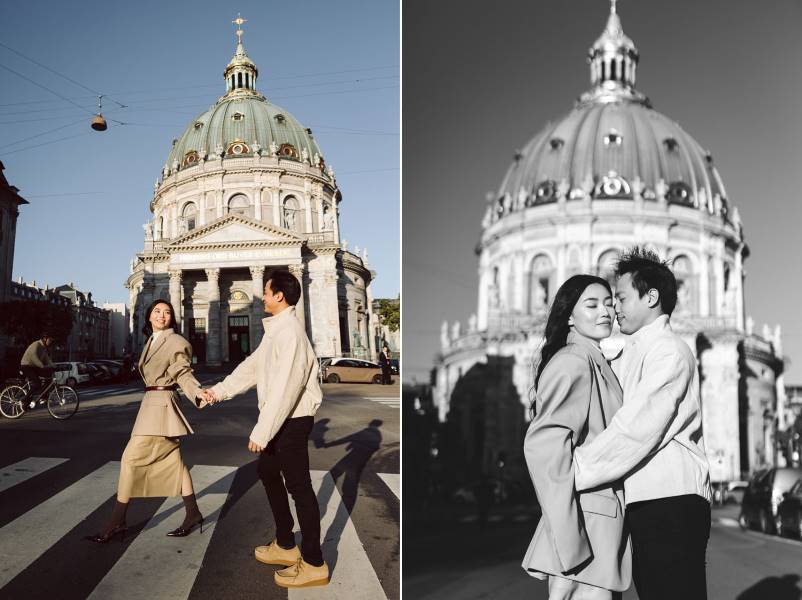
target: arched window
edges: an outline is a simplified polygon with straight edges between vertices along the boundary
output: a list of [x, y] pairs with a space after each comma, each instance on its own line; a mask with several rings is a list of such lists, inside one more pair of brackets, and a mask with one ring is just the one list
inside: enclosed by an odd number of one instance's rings
[[535, 313], [546, 310], [551, 300], [554, 291], [552, 281], [554, 270], [552, 262], [550, 258], [543, 253], [534, 257], [530, 267], [528, 291], [528, 313]]
[[674, 312], [685, 314], [686, 313], [696, 313], [697, 297], [697, 284], [692, 263], [688, 257], [684, 255], [679, 255], [673, 260], [672, 267], [677, 283], [677, 305]]
[[602, 253], [598, 258], [596, 271], [598, 276], [607, 280], [610, 284], [611, 288], [615, 288], [615, 268], [619, 259], [619, 251], [615, 249], [611, 249]]
[[162, 239], [165, 237], [164, 222], [164, 218], [163, 216], [159, 218], [157, 228], [158, 226], [156, 237], [156, 239]]
[[242, 194], [238, 194], [231, 197], [228, 203], [228, 214], [237, 214], [245, 216], [251, 216], [251, 207], [250, 202], [246, 196]]
[[282, 226], [291, 231], [301, 232], [299, 202], [294, 196], [287, 196], [282, 203]]
[[189, 202], [182, 208], [182, 220], [181, 218], [183, 232], [187, 232], [196, 228], [197, 207], [193, 202]]

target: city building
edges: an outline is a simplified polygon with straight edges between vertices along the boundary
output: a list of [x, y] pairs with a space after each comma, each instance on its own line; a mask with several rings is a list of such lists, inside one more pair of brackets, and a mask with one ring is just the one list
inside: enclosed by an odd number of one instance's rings
[[238, 19], [236, 52], [224, 71], [225, 94], [207, 111], [192, 120], [173, 144], [149, 205], [154, 218], [145, 225], [144, 250], [135, 256], [126, 285], [129, 291], [130, 331], [134, 350], [143, 345], [142, 329], [145, 308], [155, 299], [169, 299], [179, 315], [184, 334], [191, 342], [198, 361], [211, 365], [240, 360], [260, 343], [264, 313], [261, 300], [267, 269], [286, 266], [301, 282], [303, 296], [296, 309], [319, 356], [375, 356], [376, 349], [369, 328], [371, 272], [367, 263], [367, 252], [349, 251], [339, 232], [339, 206], [343, 199], [332, 169], [312, 133], [285, 109], [273, 104], [257, 90], [258, 67], [246, 54], [242, 39], [242, 20]]
[[128, 307], [123, 303], [104, 303], [101, 307], [109, 312], [110, 326], [109, 339], [110, 337], [109, 352], [109, 356], [117, 358], [122, 357], [130, 351], [128, 324], [129, 318]]
[[[3, 172], [5, 168], [2, 162], [0, 162], [0, 303], [11, 299], [10, 295], [11, 291], [16, 230], [16, 225], [20, 206], [29, 203], [20, 196], [18, 188], [9, 184]], [[7, 336], [0, 334], [0, 363], [4, 362], [6, 357], [6, 351], [10, 342]]]
[[[705, 440], [713, 481], [727, 481], [777, 460], [775, 433], [784, 426], [777, 411], [782, 389], [781, 333], [778, 328], [758, 335], [744, 311], [744, 261], [749, 255], [739, 211], [732, 204], [710, 153], [670, 118], [655, 110], [648, 98], [635, 87], [639, 53], [633, 41], [625, 35], [614, 2], [605, 29], [589, 51], [591, 89], [580, 96], [571, 112], [553, 121], [516, 154], [497, 194], [488, 199], [478, 249], [479, 290], [477, 311], [466, 323], [443, 323], [440, 354], [436, 366], [434, 400], [446, 431], [456, 471], [467, 457], [485, 473], [494, 474], [500, 465], [524, 472], [521, 442], [530, 414], [534, 366], [539, 354], [549, 305], [560, 284], [575, 273], [595, 273], [613, 281], [612, 268], [621, 250], [637, 245], [652, 249], [670, 262], [679, 284], [679, 302], [670, 322], [696, 354], [699, 363]], [[625, 342], [618, 329], [603, 347], [613, 357]]]

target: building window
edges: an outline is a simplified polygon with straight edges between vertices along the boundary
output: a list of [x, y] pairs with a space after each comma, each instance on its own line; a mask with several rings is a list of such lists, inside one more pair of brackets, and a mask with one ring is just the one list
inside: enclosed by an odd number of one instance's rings
[[227, 155], [240, 155], [249, 153], [250, 151], [249, 147], [243, 142], [239, 140], [237, 140], [228, 146]]
[[298, 200], [294, 196], [289, 196], [284, 199], [282, 206], [282, 226], [291, 231], [300, 231], [299, 214], [300, 213]]
[[228, 203], [228, 214], [237, 214], [250, 217], [251, 207], [250, 202], [246, 196], [242, 194], [237, 194], [230, 199]]
[[557, 187], [555, 182], [552, 180], [547, 180], [542, 182], [537, 186], [535, 196], [535, 204], [539, 204], [551, 202], [556, 200]]
[[688, 206], [694, 206], [692, 191], [689, 185], [681, 181], [679, 182], [674, 182], [670, 184], [666, 195], [667, 202], [677, 204]]
[[196, 227], [196, 223], [197, 207], [193, 202], [189, 202], [184, 207], [182, 211], [182, 224], [184, 232], [193, 231]]
[[198, 153], [193, 150], [188, 152], [187, 152], [184, 158], [183, 163], [184, 166], [189, 166], [193, 165], [198, 162], [199, 158]]
[[278, 154], [282, 157], [289, 158], [297, 159], [299, 155], [296, 149], [293, 145], [288, 143], [283, 143], [279, 148]]
[[603, 140], [605, 146], [621, 146], [623, 139], [622, 135], [618, 132], [612, 128], [609, 133], [604, 136]]
[[245, 117], [244, 113], [236, 112], [232, 115], [232, 120], [235, 121], [243, 121]]
[[552, 262], [548, 256], [541, 254], [534, 258], [531, 264], [528, 291], [529, 304], [528, 309], [528, 313], [535, 313], [547, 309], [548, 305], [551, 300], [552, 291], [552, 276], [554, 271]]
[[279, 123], [284, 123], [285, 119], [286, 119], [284, 115], [280, 113], [274, 116], [274, 119]]
[[201, 129], [202, 128], [204, 124], [202, 122], [198, 121], [194, 123], [194, 129], [197, 130]]

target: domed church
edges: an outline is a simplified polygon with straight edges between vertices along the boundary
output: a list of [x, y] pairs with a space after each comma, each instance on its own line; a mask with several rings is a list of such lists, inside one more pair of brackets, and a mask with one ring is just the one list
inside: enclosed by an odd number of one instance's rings
[[[756, 336], [744, 312], [744, 261], [749, 254], [738, 209], [732, 206], [712, 155], [674, 121], [652, 108], [650, 100], [635, 87], [639, 51], [624, 31], [613, 1], [606, 27], [589, 51], [591, 89], [579, 97], [572, 111], [548, 125], [516, 155], [497, 192], [487, 203], [478, 250], [479, 264], [478, 309], [464, 329], [460, 323], [443, 324], [434, 395], [441, 420], [447, 421], [455, 456], [471, 456], [470, 465], [482, 464], [486, 473], [495, 473], [497, 463], [523, 468], [521, 445], [529, 414], [533, 367], [539, 356], [548, 308], [560, 284], [575, 273], [596, 273], [614, 282], [611, 270], [621, 250], [635, 245], [646, 246], [671, 262], [679, 286], [677, 307], [670, 321], [696, 354], [701, 372], [705, 438], [714, 482], [738, 479], [742, 472], [776, 462], [775, 435], [783, 416], [776, 403], [783, 398], [780, 328]], [[604, 350], [613, 357], [625, 340], [617, 328]]]
[[170, 150], [149, 206], [154, 218], [145, 225], [144, 250], [134, 257], [127, 282], [133, 349], [141, 348], [144, 308], [156, 298], [168, 298], [179, 313], [183, 333], [192, 343], [197, 361], [211, 365], [240, 360], [256, 348], [263, 333], [261, 319], [265, 316], [261, 299], [267, 269], [286, 266], [302, 283], [302, 298], [296, 309], [319, 356], [373, 355], [375, 342], [369, 335], [372, 273], [367, 266], [367, 253], [350, 252], [339, 236], [339, 205], [342, 199], [334, 173], [312, 133], [288, 111], [272, 103], [257, 90], [258, 68], [243, 49], [243, 19], [237, 18], [237, 50], [224, 71], [226, 92], [213, 107], [190, 122]]

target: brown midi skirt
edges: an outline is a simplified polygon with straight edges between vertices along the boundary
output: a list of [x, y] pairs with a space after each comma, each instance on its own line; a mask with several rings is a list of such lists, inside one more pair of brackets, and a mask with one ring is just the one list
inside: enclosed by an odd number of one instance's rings
[[118, 488], [118, 494], [124, 497], [156, 497], [177, 496], [181, 493], [182, 474], [184, 465], [180, 453], [180, 441], [176, 438], [169, 438], [161, 436], [133, 435], [129, 441], [123, 453]]

